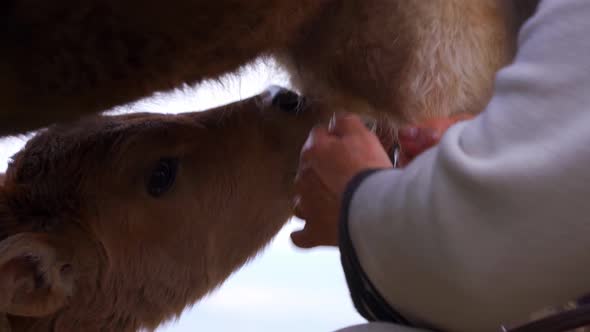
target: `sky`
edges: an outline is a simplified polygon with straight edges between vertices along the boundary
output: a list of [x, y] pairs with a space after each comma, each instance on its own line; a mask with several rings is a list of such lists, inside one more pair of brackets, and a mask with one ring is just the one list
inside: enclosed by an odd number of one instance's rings
[[[339, 254], [336, 249], [323, 248], [311, 250], [301, 250], [294, 247], [289, 238], [289, 232], [302, 226], [302, 221], [291, 220], [267, 248], [241, 270], [237, 271], [217, 290], [184, 312], [179, 318], [160, 327], [157, 332], [221, 331], [262, 332], [328, 332], [363, 322], [362, 318], [357, 314], [352, 305], [340, 265]], [[150, 112], [173, 113], [202, 110], [252, 96], [272, 84], [288, 86], [285, 74], [274, 68], [272, 64], [258, 63], [242, 71], [240, 75], [227, 76], [216, 82], [207, 82], [197, 87], [158, 95], [118, 108], [112, 112]], [[26, 143], [26, 137], [0, 138], [0, 173], [6, 168], [8, 159]]]

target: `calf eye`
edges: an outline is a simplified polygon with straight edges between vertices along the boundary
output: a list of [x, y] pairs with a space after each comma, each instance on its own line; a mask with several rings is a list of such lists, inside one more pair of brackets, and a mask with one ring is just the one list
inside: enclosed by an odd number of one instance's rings
[[174, 184], [178, 167], [178, 160], [174, 158], [161, 158], [157, 163], [155, 167], [150, 174], [148, 179], [147, 186], [147, 190], [149, 194], [153, 197], [157, 198], [161, 196], [168, 191]]

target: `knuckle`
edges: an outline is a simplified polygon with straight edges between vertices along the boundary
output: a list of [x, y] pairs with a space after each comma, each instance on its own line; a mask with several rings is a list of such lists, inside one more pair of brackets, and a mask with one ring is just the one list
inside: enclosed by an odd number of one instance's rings
[[349, 126], [351, 125], [355, 125], [362, 124], [361, 120], [360, 119], [357, 115], [351, 113], [347, 113], [340, 118], [341, 123]]
[[327, 135], [327, 129], [322, 126], [318, 125], [315, 125], [310, 132], [310, 138], [314, 141], [320, 141], [324, 139]]

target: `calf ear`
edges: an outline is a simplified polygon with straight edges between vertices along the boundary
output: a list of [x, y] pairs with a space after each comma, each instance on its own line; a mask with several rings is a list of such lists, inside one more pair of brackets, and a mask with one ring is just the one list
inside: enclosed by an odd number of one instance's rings
[[73, 275], [71, 265], [58, 255], [58, 251], [45, 234], [27, 233], [22, 233], [0, 240], [0, 312], [18, 316], [39, 317], [54, 313], [66, 304], [73, 291]]

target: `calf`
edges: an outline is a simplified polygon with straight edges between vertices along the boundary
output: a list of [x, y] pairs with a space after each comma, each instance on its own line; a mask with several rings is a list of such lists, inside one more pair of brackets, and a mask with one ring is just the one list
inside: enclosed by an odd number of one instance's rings
[[177, 115], [139, 114], [92, 118], [67, 126], [56, 126], [40, 132], [14, 157], [8, 168], [4, 184], [0, 188], [0, 308], [13, 331], [134, 331], [140, 328], [152, 328], [173, 317], [213, 289], [264, 246], [291, 215], [291, 192], [300, 149], [312, 125], [322, 118], [320, 112], [306, 109], [297, 95], [287, 90], [271, 88], [260, 95], [210, 111]]

